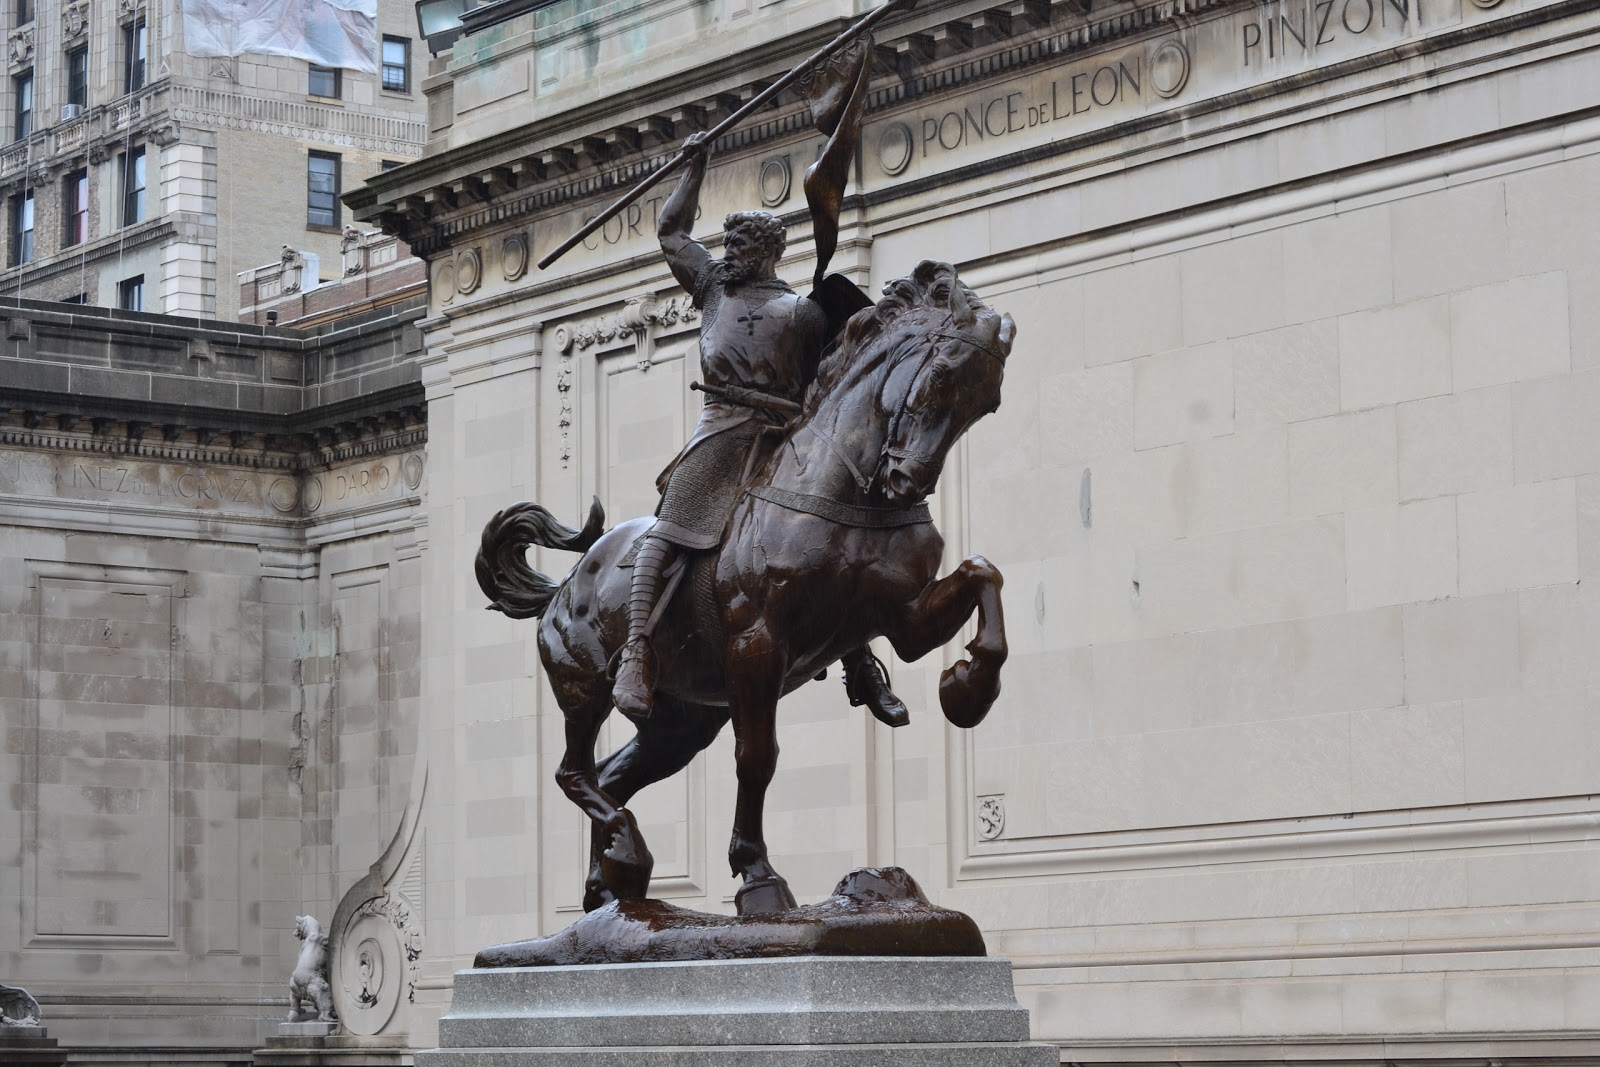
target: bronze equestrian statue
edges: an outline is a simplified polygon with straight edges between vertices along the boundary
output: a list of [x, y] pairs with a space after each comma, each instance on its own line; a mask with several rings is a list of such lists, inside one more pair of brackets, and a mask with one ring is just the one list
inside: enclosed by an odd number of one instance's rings
[[[707, 551], [678, 553], [680, 593], [664, 599], [655, 621], [653, 699], [632, 740], [597, 765], [593, 746], [613, 704], [609, 665], [630, 642], [636, 569], [654, 537], [651, 519], [635, 519], [606, 532], [598, 500], [583, 530], [567, 529], [540, 506], [524, 502], [500, 513], [486, 525], [476, 573], [493, 606], [516, 618], [540, 617], [539, 653], [566, 721], [566, 751], [557, 773], [558, 784], [594, 823], [585, 910], [646, 895], [651, 859], [626, 804], [639, 790], [684, 768], [731, 720], [735, 731], [738, 790], [729, 860], [743, 883], [735, 899], [739, 915], [770, 914], [793, 908], [796, 900], [768, 860], [762, 822], [764, 797], [777, 765], [776, 714], [779, 698], [877, 637], [886, 637], [902, 659], [913, 662], [954, 638], [976, 609], [979, 629], [964, 658], [941, 675], [940, 706], [951, 723], [969, 729], [983, 719], [999, 692], [999, 670], [1007, 655], [997, 568], [973, 556], [942, 579], [937, 576], [944, 546], [926, 505], [951, 447], [976, 420], [997, 409], [1015, 323], [980, 302], [948, 265], [924, 260], [911, 275], [886, 285], [884, 300], [856, 314], [819, 365], [798, 413], [774, 434], [777, 441], [741, 486], [720, 496], [734, 503]], [[754, 308], [711, 265], [696, 271], [697, 298], [704, 301], [720, 283], [718, 322], [772, 308], [807, 330], [798, 299], [775, 288]], [[528, 567], [522, 554], [530, 544], [585, 553], [559, 585]], [[767, 389], [794, 389], [803, 372], [777, 360]], [[765, 425], [735, 412], [716, 416], [753, 433]], [[796, 347], [782, 358], [801, 365], [807, 356]]]

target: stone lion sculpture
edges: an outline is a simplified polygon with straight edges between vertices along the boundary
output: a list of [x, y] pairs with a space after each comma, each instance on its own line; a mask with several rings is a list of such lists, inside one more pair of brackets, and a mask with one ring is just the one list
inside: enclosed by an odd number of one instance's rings
[[24, 989], [0, 984], [0, 1026], [40, 1026], [43, 1015], [42, 1011], [37, 1001]]
[[289, 982], [291, 1002], [288, 1018], [289, 1022], [304, 1021], [314, 1012], [316, 1021], [334, 1022], [331, 988], [327, 977], [328, 961], [328, 939], [313, 916], [307, 915], [296, 918], [296, 937], [304, 942]]

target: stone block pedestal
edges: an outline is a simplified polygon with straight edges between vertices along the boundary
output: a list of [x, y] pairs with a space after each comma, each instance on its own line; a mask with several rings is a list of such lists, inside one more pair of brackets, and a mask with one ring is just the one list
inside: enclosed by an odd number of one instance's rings
[[1054, 1045], [1028, 1042], [1028, 1014], [1015, 1000], [1009, 960], [981, 957], [798, 957], [770, 959], [468, 970], [457, 973], [451, 1010], [440, 1022], [441, 1048], [416, 1054], [416, 1067], [1056, 1067], [1060, 1058]]
[[253, 1052], [253, 1067], [411, 1067], [414, 1061], [412, 1051], [401, 1038], [368, 1037], [331, 1033], [337, 1023], [280, 1023], [278, 1036], [268, 1039], [267, 1046]]
[[18, 1026], [0, 1025], [0, 1063], [22, 1067], [64, 1067], [68, 1058], [68, 1050], [61, 1048], [57, 1040], [49, 1038], [47, 1028], [35, 1026]]

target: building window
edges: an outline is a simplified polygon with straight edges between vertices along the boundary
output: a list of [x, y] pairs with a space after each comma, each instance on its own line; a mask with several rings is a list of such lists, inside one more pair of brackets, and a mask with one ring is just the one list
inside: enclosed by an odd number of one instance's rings
[[382, 88], [387, 91], [403, 93], [409, 92], [410, 39], [386, 36], [382, 39], [382, 67], [381, 72]]
[[75, 105], [81, 109], [87, 106], [88, 98], [87, 92], [88, 76], [88, 47], [79, 47], [67, 52], [67, 74], [68, 78], [66, 104]]
[[146, 174], [146, 153], [144, 145], [130, 150], [121, 157], [120, 185], [122, 193], [122, 213], [121, 226], [127, 226], [141, 221], [145, 218]]
[[128, 311], [143, 311], [145, 307], [144, 292], [145, 277], [141, 274], [121, 281], [118, 285], [119, 308]]
[[311, 152], [308, 158], [308, 172], [307, 224], [314, 227], [334, 228], [340, 225], [340, 205], [338, 197], [340, 185], [340, 157], [335, 154]]
[[80, 245], [89, 239], [89, 194], [88, 175], [86, 170], [80, 170], [69, 175], [65, 182], [63, 193], [64, 219], [65, 223], [64, 246]]
[[64, 297], [60, 302], [65, 304], [84, 305], [88, 305], [88, 298], [86, 293], [79, 293], [71, 296]]
[[148, 40], [147, 25], [142, 19], [123, 27], [123, 52], [125, 59], [124, 84], [123, 93], [133, 93], [145, 85]]
[[13, 77], [13, 89], [15, 101], [14, 129], [16, 140], [24, 139], [31, 133], [33, 108], [33, 91], [34, 83], [33, 74], [31, 70]]
[[324, 67], [313, 64], [309, 66], [309, 95], [335, 99], [342, 98], [342, 71], [337, 68]]
[[387, 172], [404, 165], [403, 161], [385, 159], [380, 162], [380, 172]]
[[32, 0], [17, 0], [15, 7], [16, 13], [16, 21], [19, 26], [28, 22], [33, 21], [34, 15], [34, 6]]
[[34, 218], [34, 199], [32, 191], [11, 198], [11, 265], [15, 266], [31, 262], [33, 254]]

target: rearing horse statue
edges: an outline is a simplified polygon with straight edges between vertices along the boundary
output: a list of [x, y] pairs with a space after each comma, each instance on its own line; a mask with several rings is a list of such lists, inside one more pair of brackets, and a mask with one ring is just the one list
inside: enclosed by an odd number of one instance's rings
[[[667, 601], [654, 633], [659, 660], [655, 705], [631, 741], [597, 765], [594, 744], [612, 707], [607, 666], [626, 638], [630, 550], [650, 524], [638, 518], [603, 533], [604, 514], [597, 500], [582, 531], [565, 527], [537, 504], [521, 503], [497, 514], [485, 528], [476, 574], [493, 607], [515, 618], [541, 617], [538, 650], [566, 722], [566, 749], [556, 781], [594, 823], [585, 910], [646, 895], [651, 859], [626, 803], [642, 788], [682, 770], [731, 720], [736, 738], [737, 801], [728, 860], [743, 882], [735, 900], [739, 915], [771, 914], [796, 906], [787, 884], [769, 862], [763, 830], [763, 801], [777, 764], [776, 715], [779, 698], [873, 638], [887, 637], [900, 658], [913, 662], [954, 638], [976, 609], [979, 627], [965, 658], [942, 672], [939, 702], [948, 721], [967, 729], [982, 721], [1000, 691], [1000, 669], [1007, 655], [997, 568], [977, 555], [939, 579], [943, 543], [926, 505], [953, 444], [981, 417], [997, 409], [1015, 323], [981, 303], [948, 265], [925, 260], [907, 277], [888, 284], [882, 301], [857, 313], [821, 366], [803, 407], [733, 509], [720, 550], [689, 557], [678, 594]], [[559, 585], [528, 567], [522, 554], [530, 544], [585, 553]]]

